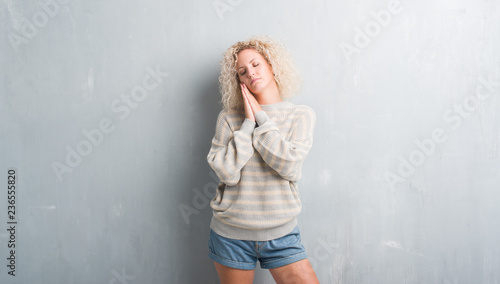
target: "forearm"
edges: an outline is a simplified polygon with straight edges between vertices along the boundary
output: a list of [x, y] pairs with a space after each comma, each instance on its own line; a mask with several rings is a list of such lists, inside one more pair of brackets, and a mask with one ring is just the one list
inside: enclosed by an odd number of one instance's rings
[[229, 185], [234, 185], [240, 181], [240, 172], [243, 167], [253, 155], [255, 150], [252, 144], [253, 133], [255, 126], [255, 122], [249, 119], [245, 119], [240, 129], [231, 133], [229, 127], [222, 129], [220, 133], [212, 140], [212, 145], [207, 158], [208, 163], [215, 172], [221, 181]]
[[315, 122], [314, 112], [307, 113], [299, 118], [295, 123], [295, 127], [291, 127], [293, 132], [290, 139], [281, 134], [277, 126], [267, 115], [263, 110], [255, 114], [256, 120], [259, 125], [254, 131], [253, 144], [255, 150], [259, 152], [265, 162], [285, 179], [293, 181], [300, 179], [301, 175], [301, 170], [302, 164], [312, 146], [313, 139], [312, 135]]

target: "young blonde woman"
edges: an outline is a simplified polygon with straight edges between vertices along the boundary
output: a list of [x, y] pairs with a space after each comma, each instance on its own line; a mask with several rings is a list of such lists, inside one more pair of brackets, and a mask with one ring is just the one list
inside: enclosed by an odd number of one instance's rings
[[299, 76], [288, 51], [283, 45], [268, 37], [260, 36], [236, 43], [227, 50], [221, 62], [221, 74], [219, 78], [223, 107], [217, 118], [216, 129], [207, 160], [221, 181], [210, 204], [213, 210], [209, 240], [209, 257], [213, 260], [222, 284], [231, 283], [239, 284], [252, 283], [257, 260], [262, 268], [268, 269], [277, 283], [319, 283], [302, 244], [297, 219], [302, 207], [300, 200], [297, 183], [301, 176], [303, 163], [312, 145], [314, 128], [316, 120], [315, 112], [308, 106], [294, 104], [285, 100], [297, 92], [299, 85]]

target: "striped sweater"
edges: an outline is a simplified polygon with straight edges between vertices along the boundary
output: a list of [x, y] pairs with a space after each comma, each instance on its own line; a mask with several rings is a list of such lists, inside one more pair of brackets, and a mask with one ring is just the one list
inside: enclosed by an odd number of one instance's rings
[[262, 111], [255, 113], [256, 122], [244, 117], [244, 112], [224, 109], [218, 115], [215, 134], [207, 159], [209, 164], [220, 180], [215, 196], [209, 203], [213, 210], [213, 215], [210, 226], [216, 233], [225, 237], [244, 240], [265, 241], [281, 237], [292, 231], [297, 224], [297, 217], [302, 207], [297, 185], [302, 173], [302, 164], [312, 145], [314, 128], [316, 120], [315, 112], [309, 106], [297, 105], [287, 101], [266, 105], [261, 105]]

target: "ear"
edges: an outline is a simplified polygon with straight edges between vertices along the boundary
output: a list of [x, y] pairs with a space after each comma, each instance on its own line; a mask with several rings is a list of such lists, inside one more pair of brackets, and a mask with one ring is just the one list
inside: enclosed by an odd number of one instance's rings
[[269, 68], [269, 69], [273, 74], [274, 77], [275, 75], [275, 73], [272, 66], [270, 65], [272, 64], [268, 64]]

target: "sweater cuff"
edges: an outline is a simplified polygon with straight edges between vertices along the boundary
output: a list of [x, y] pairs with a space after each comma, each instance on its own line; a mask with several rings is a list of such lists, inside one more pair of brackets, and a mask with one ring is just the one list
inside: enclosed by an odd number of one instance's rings
[[240, 131], [249, 135], [252, 134], [255, 127], [255, 121], [251, 120], [252, 119], [245, 118], [245, 119], [241, 126]]
[[259, 126], [265, 123], [269, 118], [265, 111], [261, 110], [261, 111], [256, 112], [254, 116]]

